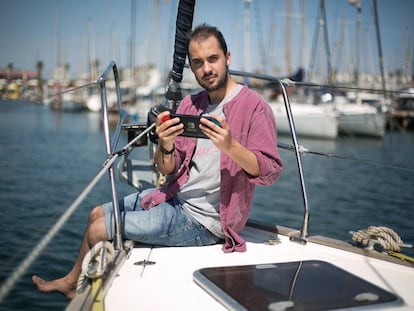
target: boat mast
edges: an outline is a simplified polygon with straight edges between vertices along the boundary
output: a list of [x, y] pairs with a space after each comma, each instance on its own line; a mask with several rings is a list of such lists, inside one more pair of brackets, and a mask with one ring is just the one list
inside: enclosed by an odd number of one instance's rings
[[[382, 52], [382, 48], [380, 32], [378, 16], [377, 4], [377, 0], [373, 0], [374, 8], [375, 26], [377, 38], [378, 51], [379, 55], [380, 73], [381, 71], [382, 87], [383, 91], [386, 91], [386, 87], [384, 69], [384, 61]], [[383, 93], [386, 94], [386, 92]]]
[[255, 14], [256, 26], [257, 32], [258, 44], [260, 59], [261, 66], [260, 71], [263, 72], [267, 73], [267, 67], [269, 66], [266, 66], [267, 61], [266, 52], [264, 45], [263, 34], [261, 22], [262, 20], [260, 12], [259, 1], [255, 1], [257, 2], [254, 2]]
[[404, 64], [403, 69], [404, 67], [403, 73], [404, 83], [411, 81], [412, 71], [412, 65], [411, 61], [412, 57], [411, 58], [412, 53], [411, 42], [411, 34], [408, 29], [409, 28], [406, 28], [405, 35], [405, 55]]
[[244, 59], [242, 68], [247, 71], [250, 71], [250, 4], [251, 4], [253, 0], [245, 0], [244, 11]]
[[136, 0], [131, 0], [131, 23], [130, 27], [131, 36], [130, 41], [129, 62], [130, 78], [129, 76], [130, 82], [129, 80], [131, 86], [135, 86], [134, 80], [134, 76], [135, 56], [135, 49], [136, 29]]
[[94, 81], [92, 80], [96, 78], [96, 73], [95, 69], [97, 69], [96, 64], [95, 53], [93, 35], [92, 25], [92, 21], [89, 17], [88, 24], [88, 56], [89, 70], [88, 68], [89, 73], [89, 77], [90, 81]]
[[360, 0], [349, 0], [350, 4], [355, 6], [356, 8], [356, 19], [355, 40], [355, 62], [354, 75], [354, 79], [356, 87], [360, 86], [359, 85], [359, 72], [360, 44], [360, 33], [361, 13], [361, 5]]
[[61, 1], [57, 0], [56, 13], [56, 57], [56, 64], [55, 64], [58, 68], [61, 64], [61, 45], [60, 18], [60, 2]]
[[326, 52], [327, 57], [328, 77], [328, 83], [332, 83], [332, 70], [331, 59], [329, 42], [328, 33], [327, 22], [326, 13], [325, 2], [326, 1], [322, 0], [320, 2], [320, 6], [321, 14], [322, 18], [321, 18], [324, 35], [325, 50]]
[[311, 76], [314, 75], [314, 71], [316, 55], [316, 51], [319, 46], [318, 44], [319, 38], [319, 31], [321, 28], [323, 32], [322, 34], [325, 47], [326, 58], [328, 75], [328, 83], [332, 83], [332, 70], [330, 50], [329, 46], [328, 33], [326, 15], [325, 2], [324, 0], [320, 0], [320, 3], [318, 13], [318, 23], [316, 27], [312, 47], [310, 65], [310, 69], [309, 71]]
[[304, 60], [305, 40], [305, 4], [304, 0], [301, 0], [300, 3], [300, 42], [299, 55], [300, 67], [303, 68], [304, 68]]
[[291, 5], [290, 0], [286, 0], [286, 24], [285, 45], [286, 46], [285, 53], [285, 57], [287, 74], [291, 74], [292, 72], [291, 57]]

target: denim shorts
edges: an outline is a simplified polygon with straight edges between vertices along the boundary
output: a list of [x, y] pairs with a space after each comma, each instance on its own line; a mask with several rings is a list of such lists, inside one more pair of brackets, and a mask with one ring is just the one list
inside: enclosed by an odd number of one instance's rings
[[[152, 188], [126, 196], [119, 201], [121, 228], [121, 234], [123, 239], [127, 239], [146, 244], [165, 246], [199, 246], [216, 244], [220, 240], [196, 220], [185, 212], [182, 208], [180, 203], [175, 199], [161, 203], [148, 210], [141, 209], [140, 200], [147, 194], [156, 189]], [[110, 202], [102, 205], [104, 213], [106, 230], [110, 241], [114, 236], [115, 229], [114, 221], [113, 204]]]

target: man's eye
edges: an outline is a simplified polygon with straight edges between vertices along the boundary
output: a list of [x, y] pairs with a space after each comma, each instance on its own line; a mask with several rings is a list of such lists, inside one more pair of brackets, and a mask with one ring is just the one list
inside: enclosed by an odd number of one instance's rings
[[193, 66], [196, 66], [197, 67], [201, 65], [201, 61], [197, 60], [193, 60], [192, 62]]

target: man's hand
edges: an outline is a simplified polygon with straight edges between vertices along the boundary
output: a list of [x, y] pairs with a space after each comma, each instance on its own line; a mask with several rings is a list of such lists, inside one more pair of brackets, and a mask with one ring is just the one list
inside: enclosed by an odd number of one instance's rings
[[160, 172], [166, 175], [171, 173], [175, 170], [174, 146], [174, 142], [176, 137], [183, 132], [183, 125], [178, 117], [171, 119], [169, 111], [164, 111], [158, 115], [155, 122], [156, 126], [155, 131], [159, 138], [158, 147], [154, 155], [154, 159]]
[[215, 123], [205, 118], [200, 118], [200, 129], [221, 151], [226, 152], [229, 148], [231, 143], [232, 137], [231, 131], [227, 124], [226, 120], [216, 115], [212, 117], [215, 121]]
[[165, 111], [160, 113], [157, 117], [156, 122], [156, 127], [155, 131], [159, 138], [159, 145], [163, 147], [164, 149], [168, 150], [172, 149], [175, 138], [183, 132], [183, 125], [178, 117], [171, 119], [169, 111]]
[[230, 129], [225, 119], [221, 118], [217, 116], [213, 116], [214, 119], [219, 122], [220, 126], [210, 121], [205, 118], [201, 118], [200, 123], [200, 128], [203, 132], [221, 151], [225, 153], [234, 161], [238, 164], [249, 174], [253, 176], [258, 176], [260, 172], [259, 164], [256, 157], [254, 153], [243, 146], [235, 139], [233, 137]]

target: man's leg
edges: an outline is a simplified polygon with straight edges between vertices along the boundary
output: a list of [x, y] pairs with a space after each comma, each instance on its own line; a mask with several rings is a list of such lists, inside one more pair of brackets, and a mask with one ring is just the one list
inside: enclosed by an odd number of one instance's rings
[[88, 223], [88, 226], [85, 232], [78, 256], [71, 270], [68, 274], [61, 278], [50, 281], [46, 281], [35, 275], [31, 278], [41, 292], [53, 292], [55, 291], [63, 293], [67, 298], [72, 299], [75, 295], [77, 281], [81, 271], [82, 262], [84, 257], [91, 247], [100, 241], [108, 240], [105, 228], [102, 206], [97, 206], [91, 211]]

